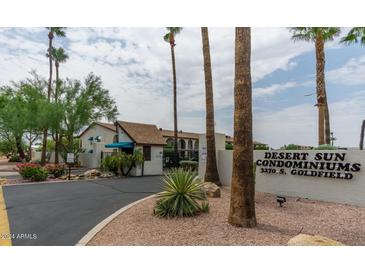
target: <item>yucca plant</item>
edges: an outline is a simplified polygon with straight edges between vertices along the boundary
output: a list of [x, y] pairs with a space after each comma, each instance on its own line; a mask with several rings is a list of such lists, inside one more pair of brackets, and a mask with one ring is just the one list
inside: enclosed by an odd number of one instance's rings
[[158, 194], [158, 200], [155, 205], [154, 214], [160, 217], [187, 217], [194, 216], [202, 212], [209, 212], [209, 206], [208, 202], [202, 183], [196, 173], [190, 170], [180, 169], [172, 169], [164, 174], [164, 176], [162, 180], [164, 185], [164, 191]]

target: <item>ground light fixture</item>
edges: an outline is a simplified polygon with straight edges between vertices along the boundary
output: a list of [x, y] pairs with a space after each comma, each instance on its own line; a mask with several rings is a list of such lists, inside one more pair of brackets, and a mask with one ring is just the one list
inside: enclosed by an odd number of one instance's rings
[[283, 205], [286, 201], [286, 197], [282, 196], [276, 196], [276, 200], [279, 205], [279, 207], [283, 207]]

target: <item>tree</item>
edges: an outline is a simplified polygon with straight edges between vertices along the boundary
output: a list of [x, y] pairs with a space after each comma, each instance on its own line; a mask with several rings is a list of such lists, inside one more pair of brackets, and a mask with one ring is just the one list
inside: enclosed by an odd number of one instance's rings
[[212, 182], [220, 186], [222, 185], [219, 179], [219, 177], [216, 160], [215, 137], [215, 130], [214, 111], [213, 88], [212, 73], [210, 55], [210, 47], [209, 42], [208, 27], [202, 27], [201, 29], [203, 49], [204, 64], [205, 86], [206, 112], [206, 130], [207, 150], [206, 167], [205, 176], [204, 180], [208, 182]]
[[111, 97], [108, 90], [104, 88], [101, 78], [90, 73], [82, 84], [79, 80], [72, 80], [68, 79], [60, 83], [60, 95], [58, 107], [58, 111], [62, 111], [61, 133], [59, 137], [62, 148], [62, 153], [74, 152], [77, 146], [75, 145], [77, 141], [74, 136], [81, 131], [85, 126], [103, 118], [105, 118], [110, 121], [115, 120], [118, 113], [115, 101]]
[[359, 43], [363, 46], [365, 46], [365, 27], [354, 27], [348, 32], [346, 36], [345, 36], [341, 39], [341, 43], [350, 44], [361, 42]]
[[[56, 74], [56, 85], [55, 92], [54, 101], [56, 105], [58, 104], [59, 90], [60, 84], [59, 71], [59, 67], [60, 63], [64, 63], [68, 59], [68, 55], [65, 53], [64, 49], [60, 47], [61, 48], [52, 48], [51, 55], [55, 62]], [[55, 157], [55, 161], [54, 159], [55, 164], [59, 164], [59, 152], [60, 144], [59, 131], [56, 129], [53, 135], [53, 138], [55, 142], [55, 151], [54, 149]]]
[[[47, 56], [49, 59], [49, 70], [48, 91], [47, 95], [49, 103], [51, 101], [52, 89], [52, 85], [53, 63], [53, 59], [52, 55], [53, 43], [54, 36], [61, 37], [65, 37], [66, 35], [63, 27], [47, 27], [48, 31], [48, 41], [49, 43]], [[46, 159], [47, 142], [48, 134], [48, 127], [45, 127], [43, 133], [43, 142], [41, 158], [41, 163], [45, 165]]]
[[[4, 86], [0, 88], [0, 121], [1, 135], [10, 141], [14, 140], [16, 149], [21, 160], [24, 160], [26, 157], [24, 149], [23, 140], [24, 134], [28, 133], [35, 134], [39, 133], [46, 123], [50, 110], [50, 106], [41, 88], [38, 84], [41, 79], [34, 73], [34, 79], [29, 79], [15, 83], [10, 86]], [[29, 144], [30, 148], [35, 138], [31, 138]]]
[[228, 220], [230, 224], [235, 226], [252, 227], [256, 227], [255, 200], [255, 185], [254, 178], [252, 124], [252, 98], [251, 69], [250, 65], [251, 59], [251, 33], [250, 28], [240, 28], [236, 28], [235, 41], [235, 69], [234, 92], [234, 136], [233, 159], [232, 181], [231, 190], [230, 210]]
[[164, 40], [170, 44], [171, 52], [172, 63], [173, 81], [173, 94], [174, 122], [174, 166], [178, 165], [178, 140], [177, 136], [178, 132], [177, 117], [177, 92], [176, 73], [175, 58], [174, 47], [176, 46], [175, 41], [175, 36], [181, 32], [182, 28], [180, 27], [167, 27], [168, 32], [164, 36]]
[[318, 114], [318, 145], [326, 144], [330, 144], [330, 135], [331, 131], [330, 126], [330, 118], [325, 82], [325, 55], [324, 46], [325, 42], [330, 41], [340, 34], [340, 28], [336, 27], [295, 27], [290, 29], [293, 34], [292, 38], [294, 41], [298, 41], [302, 40], [316, 43], [315, 44], [316, 60], [316, 87]]

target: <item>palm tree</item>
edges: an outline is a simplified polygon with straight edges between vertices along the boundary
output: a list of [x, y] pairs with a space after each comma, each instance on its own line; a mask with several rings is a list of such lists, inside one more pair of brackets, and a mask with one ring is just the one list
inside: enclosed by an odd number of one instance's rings
[[[60, 63], [65, 63], [69, 56], [67, 55], [62, 47], [58, 48], [53, 47], [51, 51], [51, 53], [52, 57], [55, 62], [56, 74], [56, 85], [54, 98], [56, 104], [58, 103], [59, 91], [60, 84], [59, 71], [59, 67]], [[55, 164], [59, 164], [59, 156], [58, 158], [60, 143], [59, 132], [56, 130], [54, 137], [55, 145]]]
[[177, 91], [176, 76], [175, 57], [174, 48], [176, 44], [175, 43], [175, 36], [181, 32], [182, 28], [183, 27], [167, 27], [168, 32], [164, 36], [164, 40], [170, 44], [172, 61], [173, 83], [173, 96], [174, 104], [173, 102], [174, 112], [174, 165], [177, 166], [178, 164], [178, 153], [177, 140], [178, 140], [177, 136], [178, 132], [177, 119]]
[[234, 135], [233, 164], [231, 190], [230, 210], [228, 220], [231, 225], [247, 227], [256, 227], [255, 201], [255, 186], [253, 168], [252, 112], [252, 98], [251, 69], [250, 65], [251, 59], [251, 33], [250, 28], [240, 28], [236, 28], [235, 41], [235, 69], [234, 92]]
[[[363, 46], [365, 46], [365, 27], [354, 27], [347, 33], [348, 34], [341, 39], [341, 43], [350, 44], [361, 42], [359, 43]], [[363, 120], [362, 123], [360, 135], [360, 146], [359, 144], [360, 150], [363, 150], [364, 146], [365, 125], [365, 120]]]
[[351, 29], [346, 36], [341, 39], [341, 43], [351, 44], [354, 43], [360, 42], [362, 46], [365, 46], [365, 27], [355, 27]]
[[324, 46], [325, 42], [333, 40], [336, 35], [337, 37], [340, 33], [340, 28], [336, 27], [295, 27], [290, 29], [293, 34], [292, 39], [295, 41], [302, 40], [316, 43], [315, 44], [316, 58], [316, 87], [318, 114], [318, 141], [319, 145], [326, 144], [330, 144], [330, 135], [331, 131], [330, 126], [330, 119], [329, 110], [326, 91], [325, 78], [325, 55]]
[[[52, 72], [53, 64], [52, 60], [53, 60], [51, 52], [53, 47], [52, 45], [53, 43], [54, 36], [61, 37], [65, 37], [65, 32], [63, 27], [47, 27], [48, 33], [48, 43], [49, 41], [48, 52], [47, 56], [49, 59], [49, 70], [48, 91], [48, 101], [52, 100], [51, 99], [52, 89]], [[44, 165], [46, 161], [47, 139], [48, 135], [48, 128], [45, 128], [43, 132], [43, 142], [42, 146], [41, 163], [42, 164]]]
[[220, 186], [222, 185], [219, 179], [219, 177], [216, 160], [215, 138], [214, 119], [214, 109], [213, 92], [212, 73], [210, 55], [210, 47], [209, 42], [208, 27], [201, 27], [202, 39], [203, 48], [204, 66], [205, 82], [206, 116], [206, 131], [207, 149], [206, 168], [204, 181], [208, 182], [212, 182]]

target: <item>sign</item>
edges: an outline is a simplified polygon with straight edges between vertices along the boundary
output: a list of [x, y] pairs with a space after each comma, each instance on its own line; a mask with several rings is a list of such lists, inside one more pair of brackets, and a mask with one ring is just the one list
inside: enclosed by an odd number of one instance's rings
[[281, 152], [269, 151], [264, 153], [262, 158], [256, 160], [256, 167], [258, 172], [262, 173], [275, 175], [275, 174], [299, 176], [304, 176], [335, 179], [346, 180], [350, 180], [355, 176], [353, 175], [361, 170], [361, 164], [357, 162], [348, 162], [346, 159], [346, 152], [318, 152], [309, 154], [308, 152]]
[[75, 161], [74, 157], [74, 153], [67, 153], [67, 156], [66, 163], [70, 164], [74, 163], [74, 159]]

